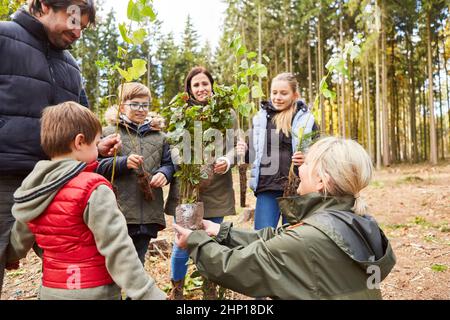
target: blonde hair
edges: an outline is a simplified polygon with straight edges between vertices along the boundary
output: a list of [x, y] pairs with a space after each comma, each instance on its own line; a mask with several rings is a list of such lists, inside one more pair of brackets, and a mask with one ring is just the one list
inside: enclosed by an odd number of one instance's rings
[[310, 169], [310, 174], [315, 171], [324, 184], [324, 195], [329, 194], [335, 196], [342, 196], [351, 195], [355, 197], [355, 203], [352, 211], [359, 215], [364, 215], [367, 211], [367, 206], [360, 196], [360, 191], [368, 186], [372, 177], [373, 167], [370, 157], [362, 146], [353, 140], [333, 137], [327, 137], [318, 141], [312, 146], [307, 154], [306, 160]]
[[148, 87], [140, 83], [134, 82], [130, 82], [126, 83], [123, 83], [125, 84], [119, 86], [118, 91], [118, 99], [120, 99], [119, 104], [121, 104], [128, 100], [131, 100], [135, 98], [147, 98], [151, 99], [151, 93]]
[[42, 149], [50, 158], [71, 152], [71, 145], [75, 138], [79, 134], [83, 134], [87, 144], [92, 143], [98, 134], [102, 132], [102, 127], [100, 122], [94, 113], [87, 108], [82, 106], [75, 102], [69, 101], [53, 106], [46, 107], [43, 111], [41, 122], [41, 129], [40, 136]]
[[[292, 119], [295, 112], [295, 107], [296, 101], [294, 101], [292, 106], [278, 113], [274, 116], [272, 120], [276, 127], [277, 135], [281, 130], [285, 136], [288, 137], [290, 136], [292, 128]], [[295, 77], [292, 73], [286, 72], [278, 75], [272, 79], [272, 83], [275, 81], [284, 81], [288, 83], [294, 93], [298, 93], [298, 83]]]

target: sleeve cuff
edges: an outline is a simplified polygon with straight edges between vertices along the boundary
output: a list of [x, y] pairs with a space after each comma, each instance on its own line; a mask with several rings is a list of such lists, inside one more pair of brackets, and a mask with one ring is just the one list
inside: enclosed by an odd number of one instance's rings
[[229, 232], [232, 227], [232, 222], [224, 222], [220, 224], [220, 228], [218, 233], [216, 237], [215, 238], [218, 243], [221, 243], [227, 239], [228, 237]]

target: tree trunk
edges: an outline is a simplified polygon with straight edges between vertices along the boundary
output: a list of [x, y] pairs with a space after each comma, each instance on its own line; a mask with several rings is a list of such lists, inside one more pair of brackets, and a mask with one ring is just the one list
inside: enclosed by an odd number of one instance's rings
[[391, 92], [390, 96], [391, 112], [391, 119], [390, 134], [391, 146], [392, 162], [397, 162], [398, 160], [397, 146], [396, 139], [396, 135], [398, 135], [398, 107], [396, 104], [395, 97], [393, 97], [398, 95], [396, 86], [395, 75], [395, 66], [394, 43], [394, 39], [393, 34], [390, 38], [391, 50], [391, 62], [389, 68], [388, 79], [390, 79], [390, 84]]
[[387, 84], [388, 80], [387, 79], [386, 56], [386, 31], [384, 25], [382, 28], [381, 39], [382, 47], [381, 51], [382, 59], [382, 131], [383, 153], [383, 164], [386, 168], [390, 163], [389, 138], [388, 131], [389, 130], [388, 126], [389, 114], [388, 116]]
[[[446, 56], [446, 48], [445, 37], [443, 37], [443, 50], [444, 60], [443, 58], [444, 64], [444, 68], [446, 77], [445, 81], [446, 87], [447, 105], [448, 115], [448, 128], [450, 131], [450, 94], [448, 78], [449, 73], [448, 72]], [[449, 143], [450, 141], [450, 137], [448, 133], [447, 136], [449, 139]]]
[[433, 71], [432, 62], [431, 39], [431, 30], [430, 11], [427, 14], [427, 40], [428, 62], [428, 70], [429, 92], [429, 97], [430, 119], [430, 161], [432, 165], [436, 165], [438, 160], [437, 153], [437, 147], [435, 121], [434, 107], [433, 86]]
[[445, 159], [445, 153], [444, 148], [445, 144], [444, 135], [443, 114], [442, 103], [442, 90], [441, 75], [440, 58], [439, 39], [437, 39], [436, 44], [437, 56], [438, 62], [437, 60], [438, 74], [438, 82], [439, 104], [439, 108], [440, 116], [439, 120], [440, 126], [440, 136], [439, 134], [440, 139], [441, 159]]
[[[323, 73], [323, 58], [321, 28], [321, 16], [319, 13], [317, 29], [318, 35], [318, 59], [319, 63], [318, 67], [319, 73], [319, 82], [320, 82], [324, 74]], [[325, 111], [324, 103], [322, 95], [320, 95], [320, 100], [319, 104], [321, 112], [321, 130], [325, 130], [326, 126]]]
[[367, 61], [365, 66], [366, 78], [365, 76], [366, 82], [366, 111], [367, 119], [366, 117], [367, 128], [367, 132], [368, 146], [369, 154], [371, 155], [372, 159], [374, 159], [373, 154], [372, 143], [371, 136], [371, 132], [370, 111], [370, 79], [369, 66], [369, 62]]
[[[345, 76], [343, 75], [339, 75], [339, 79], [340, 87], [338, 87], [338, 91], [339, 89], [341, 90], [340, 94], [341, 102], [340, 118], [339, 118], [341, 134], [344, 138], [346, 137], [345, 116]], [[343, 27], [343, 17], [342, 2], [340, 2], [339, 5], [341, 14], [340, 17], [339, 26], [340, 44], [341, 48], [344, 48]]]
[[[421, 150], [419, 150], [419, 155], [421, 155], [421, 160], [426, 160], [427, 158], [427, 149], [428, 151], [427, 142], [427, 124], [426, 126], [427, 118], [426, 102], [425, 93], [425, 88], [423, 91], [421, 86], [419, 89], [419, 111], [421, 106], [422, 108], [422, 117], [420, 118], [419, 116], [419, 122], [420, 120], [422, 121], [421, 132], [419, 136], [422, 141], [420, 144]], [[419, 125], [420, 127], [420, 122]]]
[[407, 109], [408, 107], [406, 101], [406, 97], [405, 90], [406, 89], [402, 90], [402, 118], [404, 137], [403, 152], [403, 159], [404, 161], [408, 159], [408, 150], [410, 150], [411, 145], [409, 144], [410, 138], [409, 136], [408, 138], [408, 132], [410, 135], [410, 130], [408, 130], [408, 123], [406, 113], [407, 115]]
[[376, 86], [376, 167], [378, 170], [381, 169], [381, 132], [380, 109], [380, 90], [379, 67], [379, 37], [377, 37], [375, 51], [375, 70], [376, 82], [375, 80]]
[[[314, 103], [312, 83], [313, 83], [312, 76], [312, 66], [311, 55], [310, 38], [310, 34], [308, 29], [307, 51], [308, 61], [308, 76], [309, 96], [309, 103], [312, 107], [313, 102]], [[308, 28], [309, 30], [309, 25]]]
[[418, 163], [418, 148], [417, 144], [416, 121], [416, 108], [415, 79], [415, 75], [413, 63], [412, 45], [410, 37], [412, 34], [412, 30], [409, 31], [411, 32], [406, 34], [407, 42], [408, 65], [409, 85], [409, 96], [410, 100], [409, 102], [410, 110], [409, 115], [410, 113], [410, 124], [409, 122], [410, 136], [411, 159], [414, 163]]

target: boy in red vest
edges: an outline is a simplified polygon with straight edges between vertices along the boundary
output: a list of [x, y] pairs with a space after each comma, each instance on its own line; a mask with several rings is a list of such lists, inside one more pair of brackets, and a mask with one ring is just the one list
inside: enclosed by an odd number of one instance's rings
[[102, 129], [100, 122], [91, 111], [74, 102], [66, 102], [56, 106], [44, 108], [41, 123], [41, 142], [43, 149], [52, 160], [39, 161], [14, 195], [15, 202], [12, 211], [16, 221], [11, 236], [11, 241], [8, 251], [8, 261], [13, 262], [24, 257], [35, 242], [43, 251], [43, 274], [40, 299], [120, 299], [122, 288], [131, 299], [165, 299], [165, 295], [156, 285], [154, 280], [147, 275], [139, 259], [127, 230], [126, 221], [117, 205], [111, 184], [101, 175], [94, 173], [97, 163], [97, 146]]

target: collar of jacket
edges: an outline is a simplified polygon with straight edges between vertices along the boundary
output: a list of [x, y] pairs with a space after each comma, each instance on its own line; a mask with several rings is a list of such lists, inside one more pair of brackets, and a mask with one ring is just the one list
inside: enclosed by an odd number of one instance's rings
[[125, 115], [121, 114], [119, 118], [119, 124], [123, 126], [126, 126], [133, 131], [137, 133], [143, 133], [148, 131], [152, 131], [151, 126], [151, 122], [147, 119], [145, 120], [143, 124], [140, 125], [133, 122]]
[[284, 197], [277, 198], [282, 215], [287, 219], [289, 224], [293, 225], [320, 211], [332, 210], [345, 211], [352, 211], [352, 207], [354, 206], [355, 198], [352, 196], [325, 196], [320, 193], [310, 193], [302, 196]]
[[[25, 29], [37, 39], [44, 42], [50, 46], [54, 50], [58, 50], [63, 51], [64, 49], [58, 48], [52, 45], [48, 38], [47, 33], [43, 24], [37, 19], [24, 9], [20, 9], [14, 13], [12, 17], [12, 20], [17, 23]], [[65, 49], [70, 49], [69, 47]]]
[[[261, 109], [266, 110], [266, 112], [271, 113], [275, 113], [279, 112], [272, 104], [270, 101], [261, 101], [261, 106], [260, 104]], [[299, 112], [300, 111], [306, 112], [308, 110], [308, 106], [301, 100], [298, 100], [296, 103], [296, 108], [295, 113]]]

